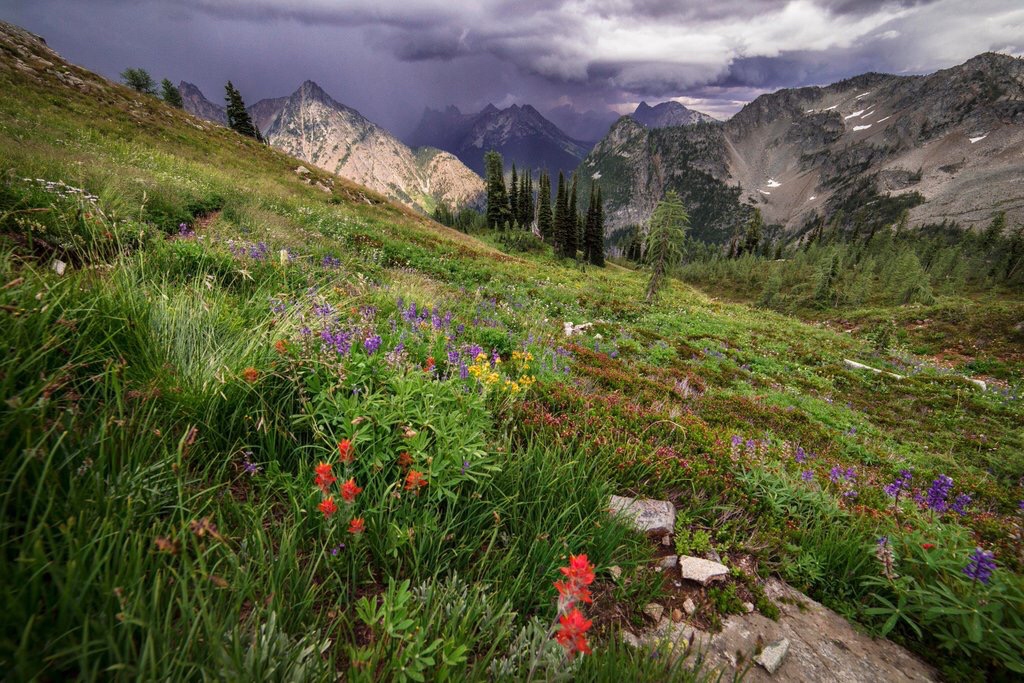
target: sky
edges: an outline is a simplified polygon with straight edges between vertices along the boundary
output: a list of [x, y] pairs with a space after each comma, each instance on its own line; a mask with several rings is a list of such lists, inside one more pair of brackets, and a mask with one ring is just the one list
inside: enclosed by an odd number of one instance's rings
[[154, 77], [195, 82], [212, 101], [222, 101], [224, 83], [231, 78], [247, 102], [290, 94], [307, 78], [316, 81], [336, 99], [402, 136], [413, 129], [426, 105], [438, 109], [450, 104], [472, 112], [491, 102], [500, 107], [531, 103], [544, 113], [561, 104], [585, 111], [628, 113], [642, 100], [651, 104], [672, 99], [724, 120], [757, 95], [782, 88], [826, 84], [867, 71], [907, 74], [926, 73], [958, 64], [985, 50], [1024, 55], [1024, 0], [483, 0], [475, 3], [452, 0], [0, 0], [0, 17], [39, 34], [66, 59], [114, 79], [127, 66], [146, 68]]

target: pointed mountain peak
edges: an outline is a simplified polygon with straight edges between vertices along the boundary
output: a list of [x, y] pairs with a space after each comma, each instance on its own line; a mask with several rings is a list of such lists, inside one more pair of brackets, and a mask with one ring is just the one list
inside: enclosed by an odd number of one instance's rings
[[498, 112], [499, 110], [493, 103], [489, 103], [480, 113], [481, 115], [486, 114], [493, 114]]
[[638, 112], [644, 112], [653, 108], [645, 102], [647, 101], [642, 101], [637, 107], [635, 111]]

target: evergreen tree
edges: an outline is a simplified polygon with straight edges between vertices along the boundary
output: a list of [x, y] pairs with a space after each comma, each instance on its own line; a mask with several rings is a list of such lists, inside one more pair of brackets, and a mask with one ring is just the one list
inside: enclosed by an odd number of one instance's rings
[[743, 243], [742, 252], [747, 254], [756, 255], [761, 241], [763, 228], [763, 220], [759, 209], [755, 208], [753, 214], [748, 222], [745, 233]]
[[568, 192], [564, 226], [564, 240], [562, 243], [562, 255], [567, 258], [575, 258], [579, 243], [579, 219], [577, 207], [577, 175], [573, 174], [569, 185]]
[[509, 204], [511, 220], [518, 222], [519, 218], [519, 185], [516, 165], [513, 161], [511, 175], [511, 181], [509, 187]]
[[601, 224], [600, 191], [595, 188], [592, 182], [589, 204], [585, 224], [583, 245], [585, 258], [591, 264], [600, 267], [604, 267], [604, 246], [603, 231]]
[[565, 185], [564, 174], [560, 171], [558, 182], [554, 211], [554, 217], [553, 244], [556, 254], [564, 254], [565, 235], [568, 209], [567, 206], [567, 197]]
[[150, 74], [145, 70], [141, 68], [126, 68], [120, 75], [123, 82], [129, 87], [138, 92], [145, 94], [152, 95], [156, 95], [156, 85]]
[[263, 138], [254, 123], [246, 108], [239, 92], [229, 80], [225, 87], [226, 95], [225, 99], [227, 104], [226, 111], [229, 127], [239, 133], [262, 142]]
[[596, 199], [597, 205], [597, 229], [596, 233], [599, 239], [600, 249], [600, 258], [601, 262], [599, 265], [604, 266], [604, 246], [605, 226], [602, 189], [598, 186]]
[[487, 227], [493, 229], [501, 229], [510, 218], [508, 196], [505, 184], [503, 162], [501, 155], [496, 151], [492, 150], [485, 154], [487, 211]]
[[651, 268], [651, 274], [646, 293], [646, 301], [650, 303], [658, 292], [663, 287], [670, 272], [682, 259], [682, 248], [689, 225], [689, 218], [681, 199], [674, 190], [670, 190], [656, 207], [651, 217], [644, 245], [643, 261]]
[[173, 107], [180, 109], [184, 108], [183, 100], [179, 90], [169, 79], [165, 78], [161, 81], [162, 97], [164, 102]]
[[520, 179], [519, 202], [519, 214], [518, 219], [521, 226], [525, 229], [529, 230], [533, 222], [533, 209], [534, 203], [532, 187], [532, 177], [530, 173], [524, 173]]
[[554, 238], [554, 227], [551, 203], [551, 184], [550, 177], [546, 171], [542, 171], [539, 179], [538, 202], [537, 218], [538, 230], [545, 241], [552, 242]]

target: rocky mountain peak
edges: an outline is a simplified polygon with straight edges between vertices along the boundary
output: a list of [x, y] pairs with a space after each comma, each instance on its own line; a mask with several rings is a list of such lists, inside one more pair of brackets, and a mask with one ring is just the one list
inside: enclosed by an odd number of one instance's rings
[[708, 115], [688, 108], [680, 103], [671, 100], [659, 104], [652, 107], [643, 100], [631, 116], [636, 121], [649, 128], [662, 128], [674, 126], [689, 125], [706, 121], [713, 121], [714, 119]]

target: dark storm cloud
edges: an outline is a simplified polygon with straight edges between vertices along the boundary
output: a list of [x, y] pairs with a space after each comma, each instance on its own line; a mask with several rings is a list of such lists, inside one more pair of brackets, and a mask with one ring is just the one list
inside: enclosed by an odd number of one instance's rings
[[436, 107], [453, 102], [467, 110], [486, 104], [533, 103], [541, 108], [569, 104], [581, 111], [611, 106], [621, 112], [645, 98], [651, 102], [674, 98], [724, 117], [761, 92], [784, 87], [827, 83], [866, 71], [921, 72], [949, 66], [985, 50], [1022, 51], [1024, 8], [1019, 0], [817, 0], [484, 0], [472, 3], [436, 0], [96, 0], [86, 3], [67, 0], [0, 0], [0, 15], [41, 33], [70, 58], [113, 77], [127, 64], [197, 82], [213, 100], [228, 77], [240, 85], [249, 100], [286, 94], [308, 77], [319, 82], [338, 99], [399, 132], [413, 126], [424, 104]]

